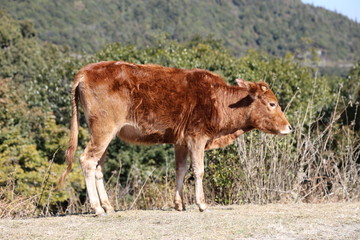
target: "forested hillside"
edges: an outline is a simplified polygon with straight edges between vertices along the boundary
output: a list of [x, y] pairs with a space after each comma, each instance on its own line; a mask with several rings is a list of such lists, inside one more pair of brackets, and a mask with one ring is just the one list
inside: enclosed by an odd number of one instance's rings
[[58, 44], [66, 44], [77, 50], [84, 50], [88, 52], [93, 52], [103, 47], [106, 43], [119, 42], [141, 46], [151, 45], [160, 33], [166, 32], [171, 38], [181, 42], [187, 41], [196, 36], [211, 36], [216, 39], [221, 39], [229, 50], [237, 56], [243, 55], [250, 48], [260, 49], [271, 54], [282, 56], [288, 51], [295, 53], [303, 57], [307, 57], [312, 49], [317, 49], [317, 53], [323, 60], [331, 60], [333, 65], [341, 60], [352, 63], [356, 57], [360, 55], [360, 25], [339, 14], [324, 9], [302, 4], [300, 0], [164, 0], [86, 0], [74, 0], [58, 1], [42, 0], [22, 1], [18, 0], [12, 1], [1, 0], [1, 6], [17, 19], [32, 19], [41, 39]]

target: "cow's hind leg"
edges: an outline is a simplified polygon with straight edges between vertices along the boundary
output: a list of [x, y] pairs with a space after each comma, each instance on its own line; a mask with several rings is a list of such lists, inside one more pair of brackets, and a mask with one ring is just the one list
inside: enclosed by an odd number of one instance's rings
[[175, 209], [179, 211], [185, 210], [185, 206], [183, 197], [183, 193], [182, 191], [184, 178], [187, 170], [187, 162], [188, 150], [186, 146], [176, 145], [175, 146], [175, 154], [176, 174], [176, 189], [174, 199]]
[[[103, 194], [105, 190], [103, 186], [100, 187], [100, 193], [98, 192], [97, 186], [99, 186], [104, 183], [100, 183], [101, 179], [97, 184], [96, 175], [96, 170], [99, 164], [101, 158], [104, 154], [106, 150], [108, 145], [113, 137], [113, 132], [107, 132], [101, 131], [100, 134], [91, 134], [91, 138], [90, 141], [82, 154], [81, 153], [80, 161], [84, 176], [88, 195], [91, 207], [95, 211], [96, 215], [101, 216], [106, 215], [104, 209], [101, 207], [100, 202], [99, 193], [103, 198], [105, 200]], [[92, 131], [92, 133], [97, 133], [97, 131]]]
[[96, 186], [97, 190], [100, 200], [102, 208], [106, 211], [107, 214], [110, 214], [114, 212], [114, 210], [109, 201], [108, 196], [106, 192], [104, 182], [102, 169], [103, 169], [106, 158], [106, 151], [105, 151], [100, 160], [99, 163], [96, 168], [95, 174]]

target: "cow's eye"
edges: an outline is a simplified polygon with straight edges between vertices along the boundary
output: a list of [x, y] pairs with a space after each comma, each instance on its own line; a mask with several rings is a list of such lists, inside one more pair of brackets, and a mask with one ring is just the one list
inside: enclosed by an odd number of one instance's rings
[[270, 106], [274, 108], [275, 106], [276, 108], [276, 103], [270, 102], [272, 103], [269, 103]]

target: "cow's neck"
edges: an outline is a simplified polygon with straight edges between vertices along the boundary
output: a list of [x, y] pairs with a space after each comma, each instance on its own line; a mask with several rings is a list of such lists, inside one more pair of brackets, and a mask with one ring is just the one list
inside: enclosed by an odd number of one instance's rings
[[229, 134], [241, 129], [245, 132], [253, 129], [249, 121], [249, 116], [252, 108], [251, 104], [253, 100], [251, 98], [248, 94], [248, 90], [237, 87], [231, 86], [226, 86], [219, 89], [217, 93], [217, 97], [219, 102], [220, 107], [219, 111], [222, 111], [222, 119], [220, 123], [220, 128], [221, 134]]

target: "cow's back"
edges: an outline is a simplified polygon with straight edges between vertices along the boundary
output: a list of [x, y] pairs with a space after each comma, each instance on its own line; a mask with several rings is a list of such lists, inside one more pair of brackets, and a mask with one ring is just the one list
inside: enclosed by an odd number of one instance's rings
[[218, 118], [216, 108], [216, 101], [213, 96], [213, 88], [226, 84], [220, 77], [205, 70], [189, 70], [165, 67], [154, 65], [140, 65], [114, 61], [110, 62], [103, 62], [87, 65], [79, 72], [86, 76], [83, 80], [83, 89], [87, 89], [87, 99], [81, 102], [93, 102], [92, 106], [99, 105], [96, 109], [89, 113], [91, 119], [97, 114], [107, 115], [117, 124], [123, 124], [119, 128], [119, 136], [125, 140], [136, 143], [175, 143], [182, 139], [185, 134], [193, 132], [208, 132], [215, 128], [213, 120]]

